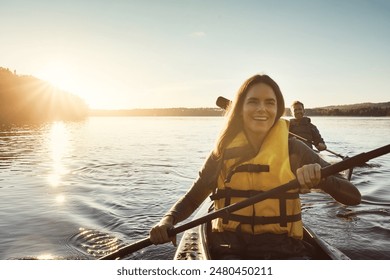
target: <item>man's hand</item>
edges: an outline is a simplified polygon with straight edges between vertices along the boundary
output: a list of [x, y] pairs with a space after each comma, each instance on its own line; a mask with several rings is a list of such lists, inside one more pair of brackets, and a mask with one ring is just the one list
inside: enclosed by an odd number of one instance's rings
[[318, 143], [320, 144], [316, 145], [316, 148], [320, 151], [326, 150], [327, 148], [326, 144], [324, 143]]

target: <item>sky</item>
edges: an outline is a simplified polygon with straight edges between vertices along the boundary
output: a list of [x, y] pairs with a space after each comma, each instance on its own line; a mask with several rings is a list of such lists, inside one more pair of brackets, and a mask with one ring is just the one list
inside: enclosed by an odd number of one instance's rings
[[244, 81], [255, 74], [268, 74], [280, 85], [287, 107], [295, 100], [301, 100], [307, 108], [368, 102], [390, 102], [390, 1], [386, 0], [298, 0], [292, 1], [212, 0], [60, 0], [0, 0], [0, 67], [7, 68], [19, 75], [32, 75], [48, 82], [61, 89], [82, 97], [92, 109], [164, 108], [181, 107], [214, 107], [216, 98], [221, 95], [231, 99]]

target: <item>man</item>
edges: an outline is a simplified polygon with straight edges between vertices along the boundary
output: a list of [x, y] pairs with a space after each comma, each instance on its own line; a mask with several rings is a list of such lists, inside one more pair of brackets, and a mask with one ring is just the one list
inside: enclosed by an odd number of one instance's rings
[[290, 133], [290, 137], [296, 137], [301, 140], [310, 147], [313, 148], [313, 144], [320, 151], [327, 149], [327, 147], [316, 126], [311, 123], [311, 119], [304, 116], [304, 105], [299, 101], [294, 101], [291, 107], [291, 111], [294, 117], [290, 121], [290, 125], [289, 129]]

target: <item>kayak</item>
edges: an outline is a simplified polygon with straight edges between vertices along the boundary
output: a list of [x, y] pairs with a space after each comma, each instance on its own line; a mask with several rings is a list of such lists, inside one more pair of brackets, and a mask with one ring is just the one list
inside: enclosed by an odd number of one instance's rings
[[[185, 231], [178, 246], [174, 256], [174, 260], [211, 260], [213, 259], [208, 246], [208, 233], [210, 230], [210, 223], [205, 223]], [[319, 260], [349, 260], [350, 258], [342, 252], [325, 241], [318, 236], [306, 225], [304, 225], [304, 234], [303, 239], [314, 247], [316, 252], [314, 259]], [[209, 199], [203, 203], [194, 217], [196, 219], [205, 215], [213, 208], [213, 202]]]
[[[209, 260], [213, 259], [208, 246], [208, 234], [210, 231], [210, 222], [188, 229], [184, 232], [174, 256], [174, 260]], [[315, 255], [314, 259], [321, 260], [349, 260], [349, 257], [338, 249], [322, 239], [311, 230], [308, 225], [303, 225], [303, 240], [313, 246], [315, 250]], [[209, 197], [201, 206], [193, 218], [195, 220], [207, 214], [213, 210], [213, 202]], [[340, 172], [340, 175], [349, 180], [352, 178], [353, 168]]]
[[[208, 234], [210, 231], [210, 222], [192, 228], [185, 231], [175, 253], [174, 258], [176, 260], [208, 260], [213, 259], [208, 246]], [[303, 225], [303, 240], [312, 245], [315, 249], [316, 254], [314, 259], [323, 260], [345, 260], [350, 258], [338, 249], [331, 245], [314, 233], [314, 231], [310, 229], [308, 225]], [[209, 199], [203, 203], [193, 219], [197, 219], [207, 214], [213, 210], [213, 201]], [[350, 181], [353, 173], [353, 168], [342, 170], [339, 174]]]

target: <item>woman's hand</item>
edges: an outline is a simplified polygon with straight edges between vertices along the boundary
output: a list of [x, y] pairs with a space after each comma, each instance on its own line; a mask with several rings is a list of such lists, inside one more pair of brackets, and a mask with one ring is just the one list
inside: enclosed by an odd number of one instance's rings
[[320, 183], [321, 179], [321, 166], [317, 163], [313, 164], [311, 164], [305, 165], [297, 169], [296, 173], [297, 175], [297, 179], [300, 184], [300, 193], [308, 193], [310, 192], [310, 188], [312, 188]]
[[151, 242], [156, 245], [172, 241], [173, 245], [176, 246], [176, 236], [172, 237], [168, 237], [168, 229], [173, 228], [173, 217], [171, 216], [166, 216], [162, 218], [160, 222], [153, 227], [152, 228], [149, 233], [149, 237]]

